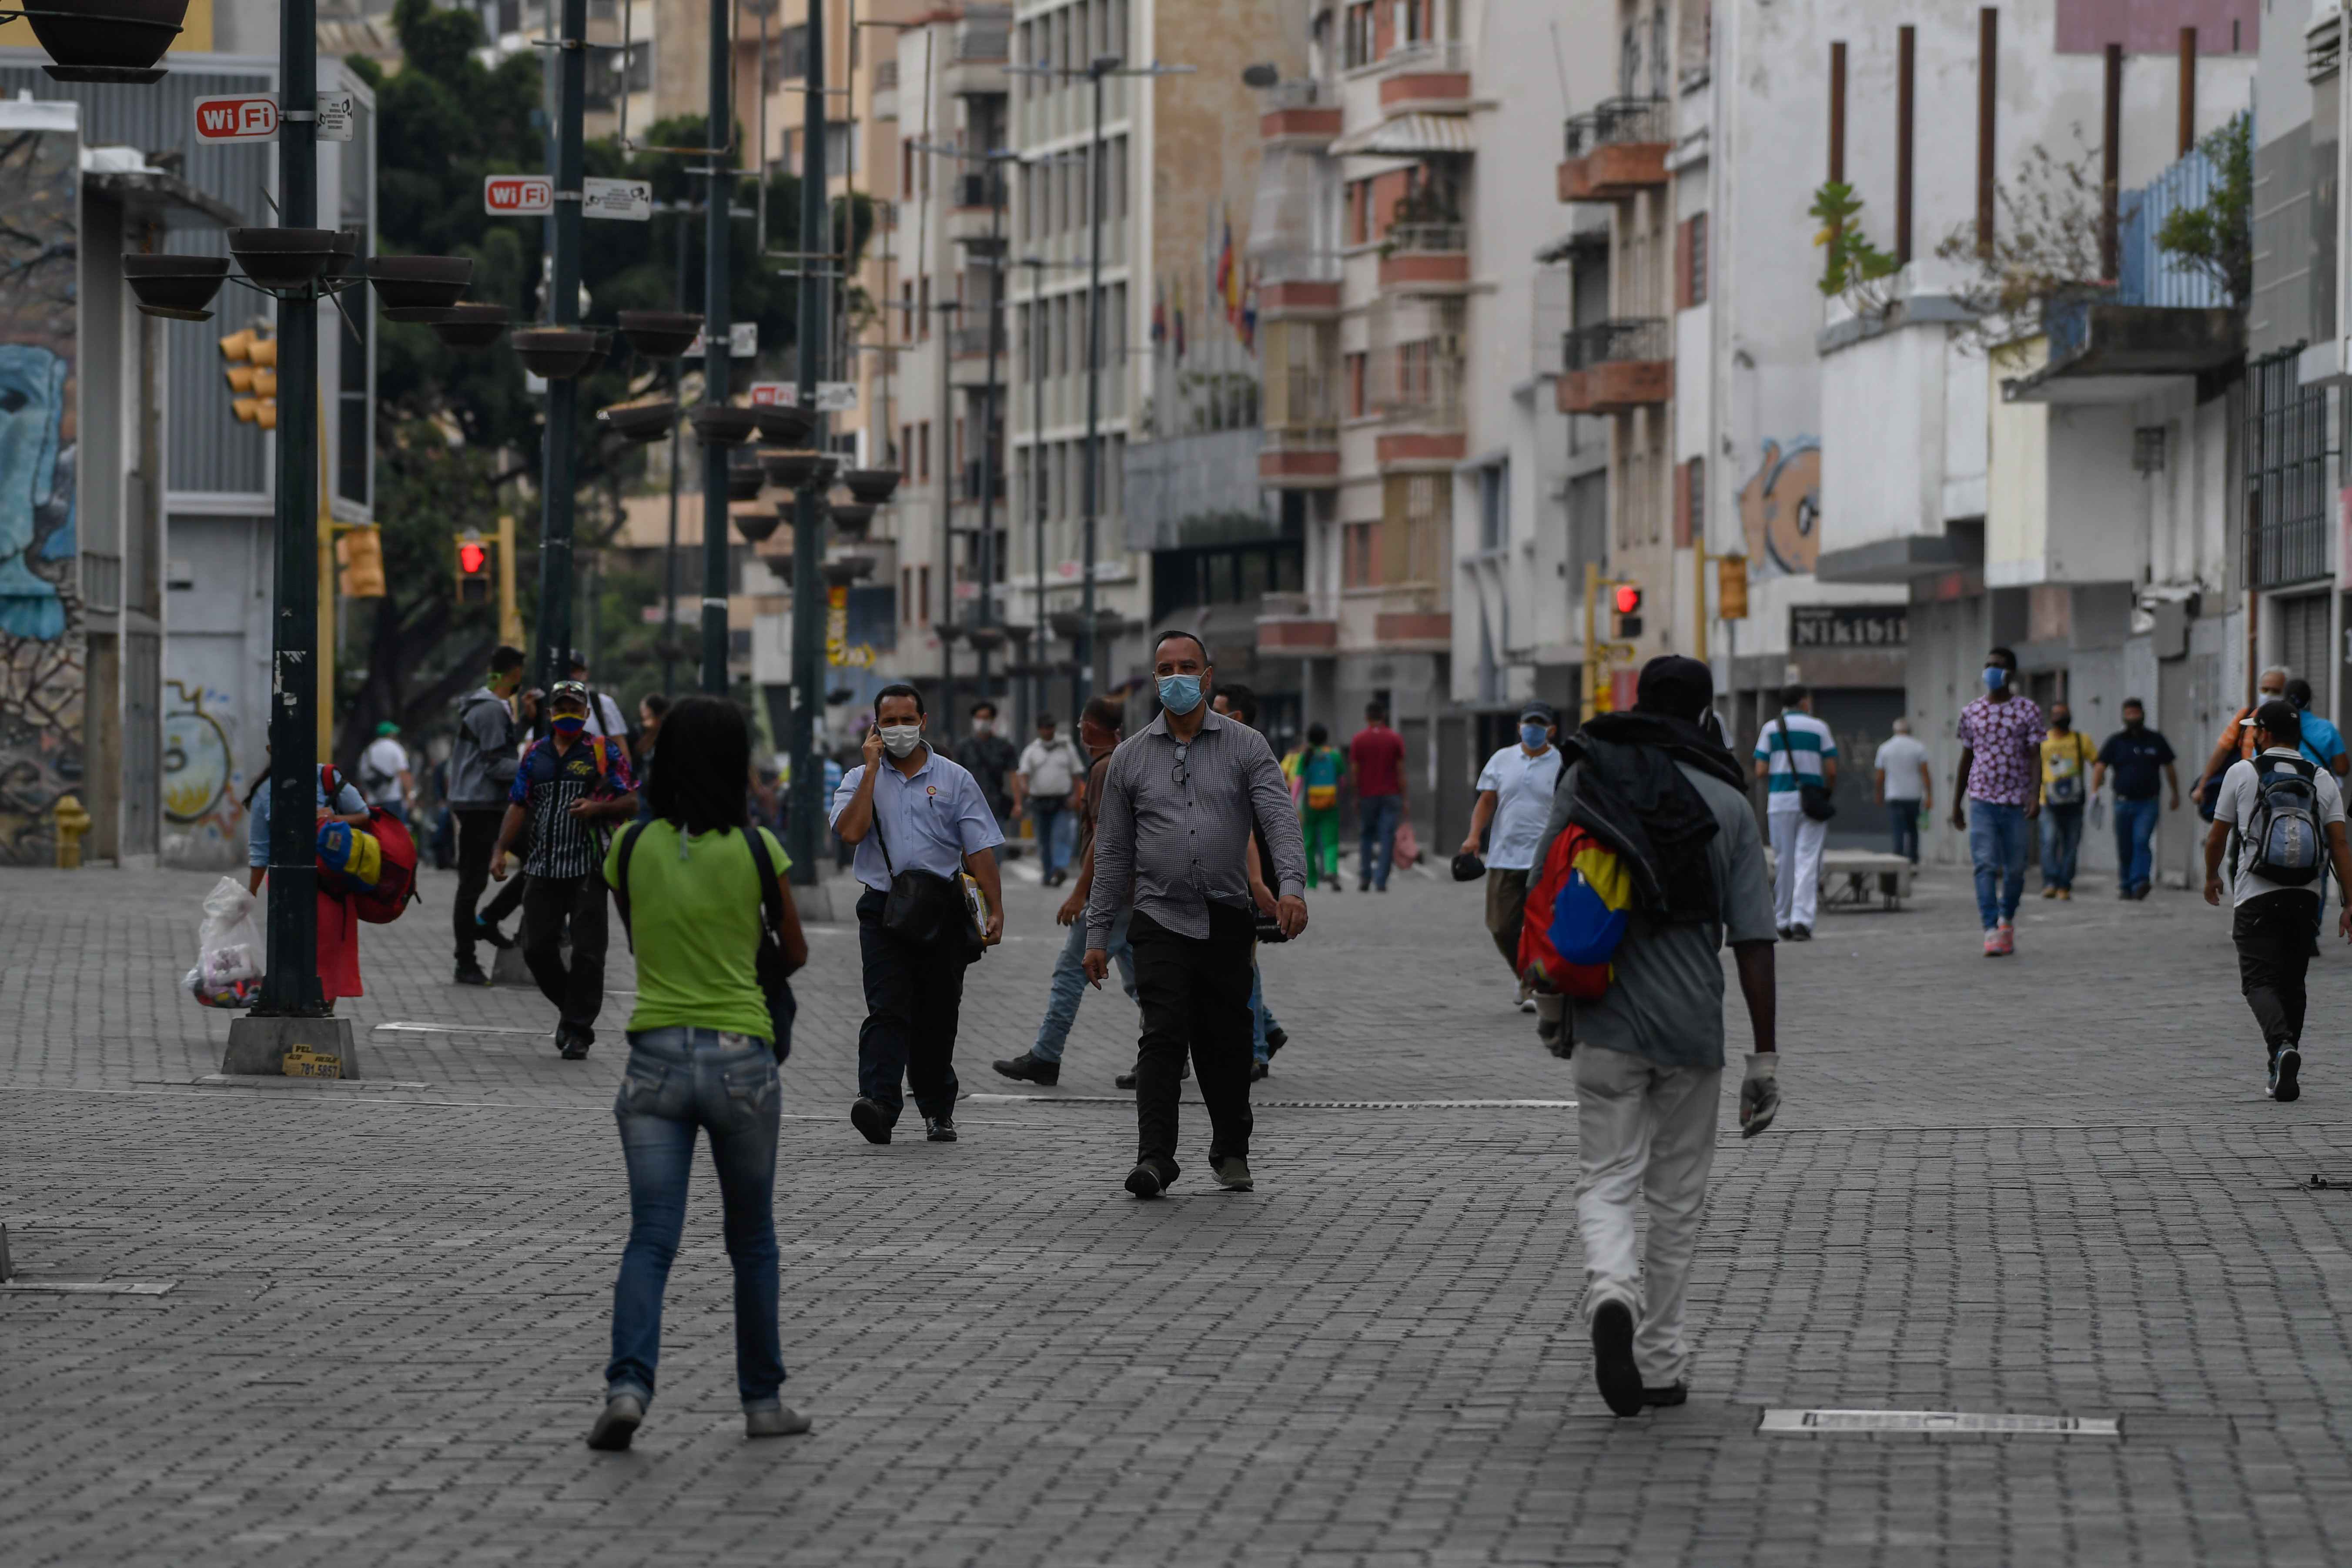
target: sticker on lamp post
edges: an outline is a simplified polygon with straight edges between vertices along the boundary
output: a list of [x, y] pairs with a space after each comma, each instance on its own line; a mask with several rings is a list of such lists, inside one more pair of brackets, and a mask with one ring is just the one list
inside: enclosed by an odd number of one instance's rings
[[649, 222], [653, 210], [653, 197], [650, 181], [589, 177], [583, 179], [583, 217], [592, 218]]
[[[758, 323], [754, 321], [739, 321], [730, 324], [730, 358], [754, 358], [758, 353]], [[698, 332], [686, 352], [685, 358], [690, 359], [707, 357], [709, 351], [708, 334]]]
[[[266, 93], [198, 98], [193, 100], [194, 130], [199, 142], [212, 143], [278, 142], [283, 120], [278, 95]], [[355, 138], [355, 115], [353, 95], [347, 91], [315, 94], [316, 138], [321, 142], [350, 142]]]
[[554, 193], [551, 178], [543, 175], [486, 175], [484, 188], [485, 211], [490, 216], [543, 216], [552, 212]]
[[354, 140], [355, 119], [352, 95], [349, 92], [330, 93], [321, 92], [316, 95], [317, 115], [317, 141], [348, 143]]
[[[848, 382], [819, 382], [815, 389], [814, 408], [821, 413], [854, 413], [858, 406], [856, 384]], [[750, 389], [752, 405], [799, 406], [798, 384], [777, 382], [754, 383]]]

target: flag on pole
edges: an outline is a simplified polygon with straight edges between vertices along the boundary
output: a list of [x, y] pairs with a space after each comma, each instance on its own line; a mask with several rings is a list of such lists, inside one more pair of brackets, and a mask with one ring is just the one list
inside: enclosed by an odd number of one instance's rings
[[1181, 281], [1180, 278], [1175, 283], [1172, 330], [1175, 358], [1181, 361], [1186, 353], [1187, 340], [1182, 296]]
[[1223, 298], [1228, 324], [1238, 330], [1240, 321], [1241, 281], [1234, 257], [1229, 216], [1222, 216], [1223, 235], [1215, 276], [1215, 289]]
[[1240, 337], [1245, 351], [1255, 353], [1255, 336], [1259, 316], [1259, 292], [1255, 268], [1253, 264], [1244, 294], [1240, 312]]
[[1168, 327], [1166, 292], [1164, 283], [1155, 286], [1155, 299], [1150, 320], [1150, 340], [1156, 351], [1167, 342]]

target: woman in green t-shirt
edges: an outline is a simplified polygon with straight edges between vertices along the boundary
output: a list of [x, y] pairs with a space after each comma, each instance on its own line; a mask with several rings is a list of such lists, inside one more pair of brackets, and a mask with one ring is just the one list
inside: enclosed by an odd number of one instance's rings
[[[658, 760], [645, 790], [654, 819], [614, 840], [604, 875], [622, 893], [636, 963], [638, 998], [627, 1028], [631, 1052], [615, 1110], [631, 1186], [632, 1225], [615, 1287], [606, 1406], [586, 1439], [593, 1448], [626, 1449], [654, 1393], [664, 1287], [680, 1238], [697, 1129], [707, 1130], [722, 1195], [726, 1245], [734, 1268], [738, 1379], [750, 1437], [805, 1433], [811, 1422], [783, 1404], [772, 1194], [780, 1119], [777, 1061], [790, 1042], [775, 1040], [756, 967], [763, 909], [760, 871], [749, 835], [756, 833], [777, 876], [791, 864], [772, 834], [750, 826], [743, 784], [750, 767], [750, 735], [740, 710], [721, 698], [694, 697], [677, 703], [662, 722]], [[787, 887], [778, 936], [789, 968], [804, 964], [808, 949]], [[634, 837], [622, 889], [621, 846]]]

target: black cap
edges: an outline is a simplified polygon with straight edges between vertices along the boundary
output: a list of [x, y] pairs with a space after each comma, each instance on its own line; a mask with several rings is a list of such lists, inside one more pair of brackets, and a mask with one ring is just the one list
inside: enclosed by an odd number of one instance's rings
[[1549, 704], [1542, 700], [1531, 699], [1523, 705], [1519, 714], [1520, 721], [1537, 720], [1548, 725], [1556, 725], [1559, 721], [1557, 710]]
[[2259, 727], [2266, 731], [2276, 743], [2300, 745], [2303, 716], [2292, 702], [2284, 699], [2273, 699], [2263, 701], [2243, 722], [2244, 727]]
[[1687, 657], [1669, 654], [1649, 661], [1641, 670], [1636, 688], [1636, 710], [1695, 721], [1713, 700], [1712, 671], [1706, 664]]

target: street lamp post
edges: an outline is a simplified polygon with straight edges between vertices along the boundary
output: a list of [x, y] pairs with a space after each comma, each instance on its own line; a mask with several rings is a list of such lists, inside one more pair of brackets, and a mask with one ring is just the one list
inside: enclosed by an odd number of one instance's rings
[[[729, 279], [732, 170], [728, 166], [734, 138], [730, 105], [731, 53], [726, 5], [709, 5], [706, 195], [705, 404], [720, 406], [729, 402], [731, 340]], [[704, 440], [704, 567], [701, 605], [701, 689], [707, 694], [723, 696], [728, 690], [730, 554], [729, 542], [728, 449], [715, 440]], [[809, 26], [813, 45], [821, 26], [821, 5], [812, 5]], [[567, 0], [567, 5], [583, 5], [585, 0]]]
[[[663, 696], [673, 697], [677, 645], [677, 614], [680, 479], [685, 420], [683, 396], [679, 396], [672, 414], [668, 491], [667, 537], [664, 556], [664, 615], [661, 655]], [[676, 270], [677, 310], [683, 314], [686, 309], [686, 271], [688, 258], [688, 217], [696, 209], [691, 204], [663, 204], [660, 209], [676, 214], [677, 257]], [[674, 387], [682, 379], [677, 363], [671, 363], [670, 374]]]
[[[566, 674], [563, 665], [572, 645], [572, 579], [576, 462], [575, 441], [578, 383], [573, 376], [549, 377], [542, 455], [542, 513], [539, 606], [533, 668], [543, 686], [551, 687]], [[582, 244], [586, 0], [563, 0], [557, 66], [556, 133], [552, 144], [553, 213], [550, 221], [553, 240], [549, 303], [555, 326], [571, 329], [578, 323]]]
[[[821, 468], [797, 489], [794, 500], [790, 806], [786, 826], [793, 880], [811, 887], [817, 881], [823, 774], [813, 750], [824, 679], [823, 618], [826, 613], [819, 577], [824, 551], [822, 498], [827, 479]], [[824, 28], [825, 6], [820, 0], [806, 8], [807, 53], [797, 296], [797, 394], [799, 405], [816, 418], [810, 443], [824, 450], [828, 423], [816, 405], [829, 331], [826, 324], [829, 291], [840, 268], [831, 258], [826, 179], [826, 50]]]

